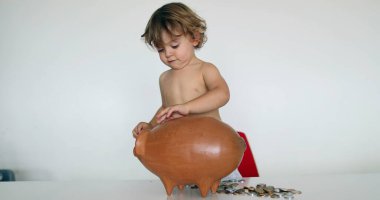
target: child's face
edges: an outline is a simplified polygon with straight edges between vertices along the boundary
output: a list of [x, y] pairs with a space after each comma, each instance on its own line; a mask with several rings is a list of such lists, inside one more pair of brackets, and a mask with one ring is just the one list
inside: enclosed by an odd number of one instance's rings
[[161, 61], [168, 66], [173, 69], [181, 69], [188, 65], [194, 57], [194, 47], [198, 44], [197, 40], [192, 39], [192, 37], [188, 35], [181, 34], [178, 32], [174, 32], [174, 36], [170, 34], [163, 30], [162, 35], [163, 46], [157, 47], [157, 48]]

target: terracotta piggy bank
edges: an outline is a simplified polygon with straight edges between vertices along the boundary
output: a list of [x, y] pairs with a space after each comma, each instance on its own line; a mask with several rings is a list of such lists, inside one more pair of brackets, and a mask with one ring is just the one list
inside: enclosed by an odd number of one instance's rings
[[228, 125], [216, 119], [209, 117], [199, 117], [191, 116], [168, 121], [150, 130], [145, 130], [140, 133], [136, 139], [134, 154], [142, 163], [145, 167], [160, 178], [169, 196], [177, 185], [181, 191], [186, 184], [196, 184], [199, 188], [202, 197], [205, 197], [210, 189], [215, 194], [221, 179], [229, 174], [239, 166], [246, 147], [244, 140]]

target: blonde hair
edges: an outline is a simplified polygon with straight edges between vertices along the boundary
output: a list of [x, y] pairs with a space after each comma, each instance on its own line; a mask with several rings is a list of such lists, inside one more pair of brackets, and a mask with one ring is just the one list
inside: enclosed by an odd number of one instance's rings
[[198, 44], [194, 47], [197, 49], [201, 48], [207, 39], [205, 34], [206, 28], [206, 22], [201, 18], [193, 11], [183, 3], [170, 3], [164, 5], [158, 9], [154, 12], [149, 20], [144, 33], [141, 37], [143, 37], [146, 43], [155, 48], [162, 45], [162, 40], [161, 35], [163, 31], [165, 31], [173, 36], [175, 31], [180, 31], [182, 34], [189, 35], [194, 39], [198, 40]]

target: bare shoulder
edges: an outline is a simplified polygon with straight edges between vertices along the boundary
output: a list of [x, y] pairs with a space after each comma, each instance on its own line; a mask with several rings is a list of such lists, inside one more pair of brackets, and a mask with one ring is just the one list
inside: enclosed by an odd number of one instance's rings
[[168, 77], [168, 73], [169, 75], [170, 70], [166, 70], [168, 71], [165, 71], [160, 75], [159, 80], [160, 84], [163, 80], [164, 82]]
[[207, 88], [210, 89], [217, 88], [221, 88], [228, 93], [228, 86], [224, 79], [220, 73], [217, 67], [211, 63], [209, 63], [205, 62], [202, 67], [202, 75]]
[[201, 67], [202, 65], [202, 69], [217, 69], [217, 67], [213, 64], [212, 63], [203, 61]]
[[203, 76], [221, 76], [219, 71], [217, 67], [213, 64], [208, 62], [203, 62], [201, 69]]

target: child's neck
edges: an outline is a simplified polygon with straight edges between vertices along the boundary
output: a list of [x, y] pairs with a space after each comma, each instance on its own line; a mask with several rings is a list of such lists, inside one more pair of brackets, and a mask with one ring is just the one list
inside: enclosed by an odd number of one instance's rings
[[172, 69], [170, 70], [178, 71], [182, 70], [187, 69], [190, 67], [197, 65], [203, 62], [203, 61], [199, 59], [195, 56], [189, 61], [190, 62], [183, 67], [184, 68], [176, 69]]

